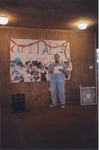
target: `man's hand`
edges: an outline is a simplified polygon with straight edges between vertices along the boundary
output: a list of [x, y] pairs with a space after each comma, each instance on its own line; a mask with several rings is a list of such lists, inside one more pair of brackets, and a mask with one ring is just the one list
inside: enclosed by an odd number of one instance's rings
[[66, 73], [66, 71], [62, 69], [60, 69], [58, 70], [64, 73]]
[[65, 70], [62, 69], [60, 69], [58, 70], [63, 72]]
[[64, 72], [64, 70], [63, 69], [59, 69], [59, 71]]

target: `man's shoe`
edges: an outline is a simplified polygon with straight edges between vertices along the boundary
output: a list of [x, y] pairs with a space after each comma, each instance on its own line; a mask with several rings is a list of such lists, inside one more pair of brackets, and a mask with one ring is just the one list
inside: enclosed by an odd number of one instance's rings
[[65, 108], [65, 105], [61, 105], [60, 108], [63, 109]]
[[56, 105], [50, 105], [50, 108], [56, 108]]

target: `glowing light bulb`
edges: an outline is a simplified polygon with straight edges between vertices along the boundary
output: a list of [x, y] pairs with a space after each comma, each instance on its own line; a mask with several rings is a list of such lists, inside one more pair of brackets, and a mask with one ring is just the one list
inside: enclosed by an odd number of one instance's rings
[[79, 29], [82, 30], [86, 29], [87, 27], [87, 23], [80, 23], [78, 26]]
[[6, 25], [8, 22], [8, 18], [6, 17], [0, 17], [0, 24], [2, 25]]

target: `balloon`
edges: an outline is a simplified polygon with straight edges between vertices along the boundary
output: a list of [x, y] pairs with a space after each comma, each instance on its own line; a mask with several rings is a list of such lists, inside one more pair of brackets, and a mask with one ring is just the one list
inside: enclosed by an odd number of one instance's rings
[[17, 57], [17, 59], [16, 57], [14, 61], [18, 63], [22, 62], [21, 61], [20, 57]]

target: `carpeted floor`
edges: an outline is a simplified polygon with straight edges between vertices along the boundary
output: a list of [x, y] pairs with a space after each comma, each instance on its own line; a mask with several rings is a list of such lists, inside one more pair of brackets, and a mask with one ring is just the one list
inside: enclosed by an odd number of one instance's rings
[[80, 106], [80, 105], [76, 103], [74, 104], [67, 104], [64, 110], [59, 109], [61, 108], [51, 109], [47, 106], [34, 107], [33, 109], [24, 113], [15, 114], [13, 113], [2, 115], [2, 126], [1, 130], [2, 136], [1, 145], [2, 143], [2, 149], [32, 149], [40, 148], [44, 149], [53, 149], [57, 148], [61, 149], [63, 148], [67, 150], [70, 149], [75, 149], [75, 150], [79, 149], [93, 150], [97, 149], [97, 136], [98, 132], [97, 127], [98, 127], [97, 122], [98, 124], [97, 113], [97, 106]]

